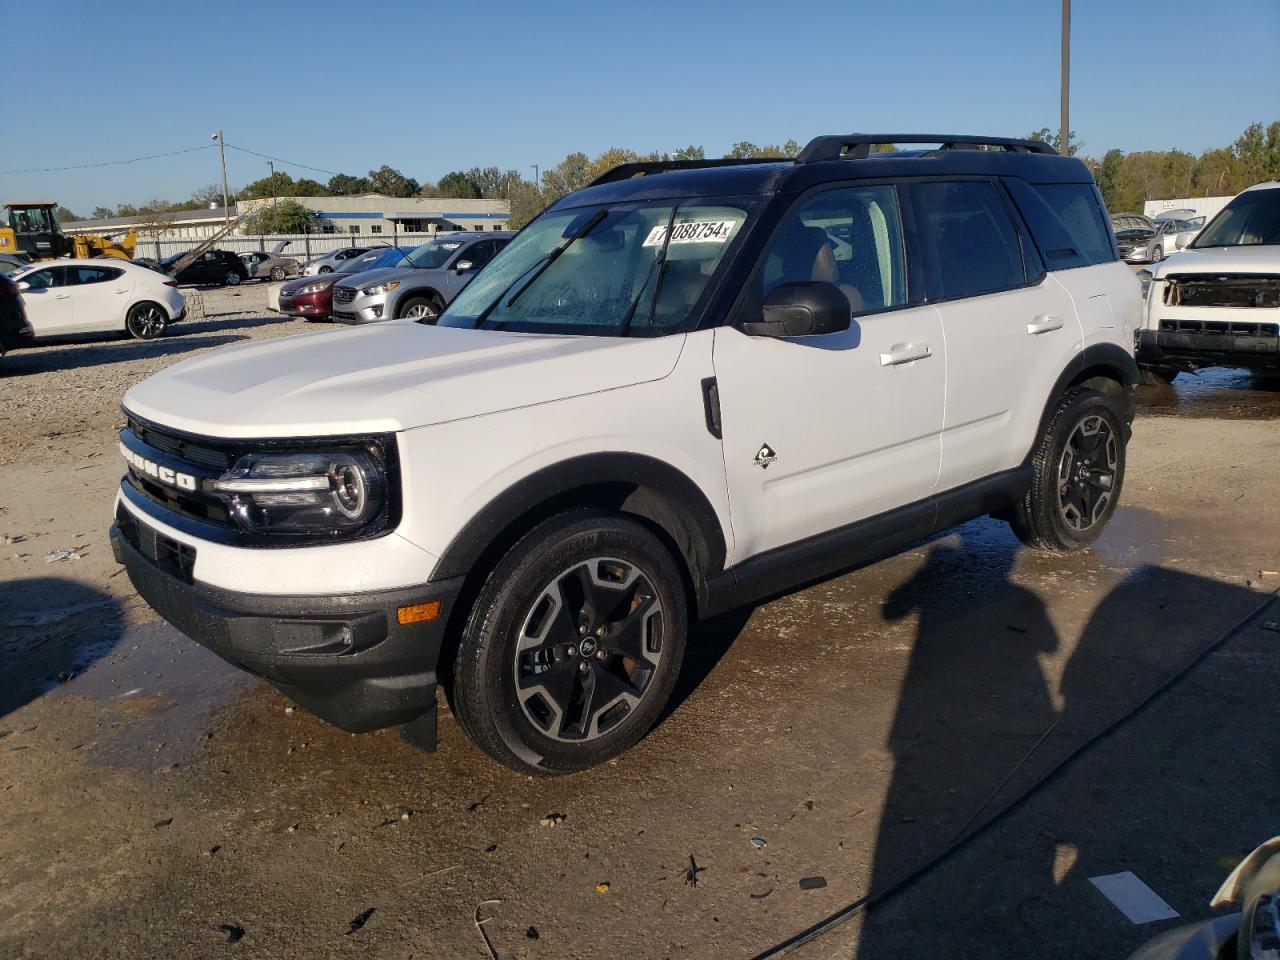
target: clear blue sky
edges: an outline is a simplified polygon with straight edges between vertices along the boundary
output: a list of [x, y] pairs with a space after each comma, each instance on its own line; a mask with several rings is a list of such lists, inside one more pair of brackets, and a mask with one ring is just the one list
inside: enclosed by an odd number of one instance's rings
[[[0, 0], [5, 37], [42, 37], [35, 60], [19, 62], [14, 43], [5, 44], [10, 99], [0, 113], [0, 170], [65, 166], [198, 147], [221, 127], [229, 143], [329, 170], [359, 174], [385, 162], [422, 181], [474, 165], [545, 169], [576, 149], [592, 154], [612, 145], [669, 150], [692, 142], [719, 156], [741, 138], [762, 144], [849, 130], [971, 132], [1017, 136], [1058, 122], [1059, 0], [812, 0], [713, 2], [395, 2], [350, 3], [219, 0], [213, 3]], [[1072, 124], [1088, 153], [1177, 147], [1196, 152], [1230, 143], [1249, 122], [1280, 120], [1280, 0], [1154, 0], [1148, 3], [1073, 0]], [[94, 205], [181, 198], [219, 178], [216, 148], [132, 165], [51, 173], [0, 174], [0, 198], [52, 198], [85, 215]], [[267, 174], [265, 161], [228, 150], [232, 188]], [[283, 165], [293, 175], [325, 176]]]

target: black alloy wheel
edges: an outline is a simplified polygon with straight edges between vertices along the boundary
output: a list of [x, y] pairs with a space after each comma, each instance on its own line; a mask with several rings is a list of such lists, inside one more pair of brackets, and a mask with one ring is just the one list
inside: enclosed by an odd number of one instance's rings
[[143, 340], [155, 339], [163, 334], [167, 328], [168, 318], [163, 308], [158, 304], [151, 302], [143, 302], [136, 305], [130, 309], [126, 319], [126, 328], [128, 333], [136, 339]]
[[1084, 416], [1076, 425], [1062, 452], [1058, 468], [1059, 510], [1064, 522], [1074, 531], [1082, 533], [1094, 525], [1106, 512], [1114, 491], [1119, 460], [1118, 441], [1109, 423], [1101, 415]]

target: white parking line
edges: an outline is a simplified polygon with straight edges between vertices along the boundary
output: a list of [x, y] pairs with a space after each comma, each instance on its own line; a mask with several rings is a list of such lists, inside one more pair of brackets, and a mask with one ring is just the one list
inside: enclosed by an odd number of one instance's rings
[[1178, 917], [1178, 913], [1130, 870], [1119, 873], [1089, 878], [1091, 883], [1105, 896], [1134, 924], [1141, 924]]

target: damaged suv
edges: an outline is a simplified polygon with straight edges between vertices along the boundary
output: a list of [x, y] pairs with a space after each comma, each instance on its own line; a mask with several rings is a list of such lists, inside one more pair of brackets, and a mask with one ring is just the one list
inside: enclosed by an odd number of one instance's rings
[[[970, 518], [996, 513], [1030, 546], [1061, 553], [1098, 538], [1121, 496], [1137, 372], [1132, 352], [1140, 301], [1138, 282], [1119, 259], [1100, 196], [1084, 163], [1034, 142], [996, 138], [890, 134], [817, 137], [793, 160], [626, 163], [550, 206], [508, 244], [431, 325], [410, 319], [228, 348], [180, 362], [128, 390], [120, 445], [128, 469], [119, 490], [112, 544], [140, 594], [170, 622], [232, 663], [265, 678], [310, 711], [352, 732], [399, 724], [413, 742], [435, 745], [438, 683], [463, 729], [496, 760], [531, 774], [565, 773], [605, 761], [641, 739], [665, 708], [698, 620], [851, 569]], [[920, 145], [879, 154], [877, 144]]]
[[1136, 342], [1137, 356], [1146, 377], [1170, 382], [1181, 372], [1212, 366], [1241, 367], [1263, 374], [1280, 375], [1280, 182], [1268, 182], [1249, 188], [1233, 199], [1186, 248], [1139, 274], [1145, 293], [1144, 320]]

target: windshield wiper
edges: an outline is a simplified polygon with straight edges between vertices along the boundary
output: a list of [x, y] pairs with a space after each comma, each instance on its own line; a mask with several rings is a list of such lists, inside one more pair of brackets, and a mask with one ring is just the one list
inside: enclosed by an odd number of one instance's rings
[[674, 204], [668, 222], [662, 247], [650, 268], [635, 298], [632, 302], [620, 326], [619, 336], [624, 337], [628, 335], [635, 314], [649, 282], [655, 271], [659, 271], [649, 314], [649, 322], [651, 326], [666, 269], [668, 248], [677, 209]]
[[504, 297], [528, 275], [529, 278], [506, 303], [507, 308], [511, 306], [546, 269], [573, 243], [592, 229], [607, 216], [607, 210], [602, 209], [598, 211], [585, 222], [582, 227], [560, 245], [550, 251], [513, 279], [487, 307], [476, 318], [472, 328], [478, 329], [502, 301]]

